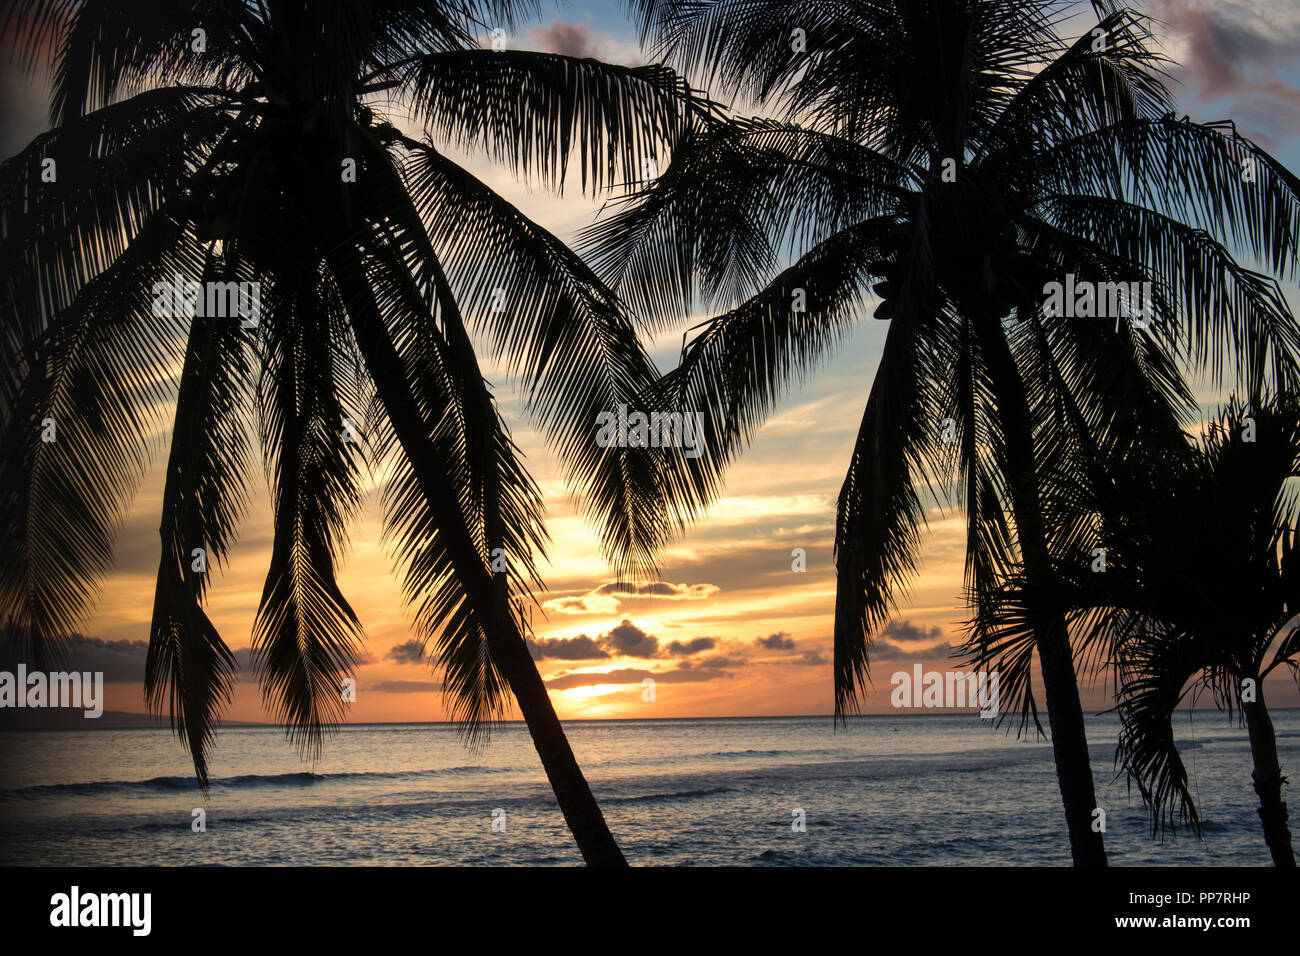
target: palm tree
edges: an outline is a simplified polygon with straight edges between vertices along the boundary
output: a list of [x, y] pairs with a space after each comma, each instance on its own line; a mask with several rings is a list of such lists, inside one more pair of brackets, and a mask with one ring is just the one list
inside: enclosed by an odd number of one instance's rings
[[1152, 813], [1152, 836], [1183, 821], [1200, 833], [1200, 821], [1174, 734], [1175, 710], [1187, 696], [1206, 689], [1229, 712], [1239, 707], [1249, 733], [1254, 781], [1265, 840], [1276, 866], [1296, 867], [1274, 731], [1264, 695], [1264, 678], [1284, 664], [1300, 677], [1300, 502], [1292, 479], [1300, 477], [1300, 405], [1291, 397], [1243, 404], [1232, 401], [1191, 448], [1144, 461], [1131, 456], [1111, 462], [1111, 485], [1100, 513], [1100, 536], [1107, 546], [1107, 573], [1080, 577], [1078, 610], [1094, 609], [1092, 631], [1109, 645], [1116, 664], [1118, 711], [1123, 721], [1118, 756]]
[[[946, 484], [968, 518], [966, 580], [973, 604], [984, 606], [1010, 568], [1022, 567], [1029, 580], [1029, 627], [1043, 680], [1055, 760], [1075, 864], [1105, 865], [1103, 837], [1090, 826], [1096, 801], [1068, 622], [1051, 600], [1055, 530], [1043, 508], [1056, 479], [1041, 460], [1054, 443], [1168, 441], [1192, 405], [1176, 363], [1221, 371], [1235, 359], [1245, 380], [1294, 380], [1298, 330], [1274, 279], [1237, 263], [1233, 251], [1249, 252], [1278, 274], [1295, 274], [1300, 182], [1229, 124], [1199, 124], [1175, 117], [1146, 20], [1131, 11], [1097, 3], [1097, 19], [1076, 39], [1066, 39], [1076, 5], [1052, 0], [640, 0], [643, 32], [658, 38], [652, 51], [718, 96], [743, 97], [776, 116], [703, 123], [685, 134], [664, 173], [647, 188], [627, 195], [583, 237], [590, 261], [654, 329], [687, 316], [697, 304], [719, 313], [701, 326], [648, 400], [705, 412], [708, 456], [661, 469], [678, 521], [690, 520], [716, 495], [722, 470], [761, 424], [791, 379], [806, 375], [838, 344], [873, 291], [880, 299], [873, 315], [891, 322], [838, 503], [836, 542], [835, 678], [837, 718], [857, 708], [869, 680], [869, 647], [917, 568], [925, 489]], [[1143, 322], [1076, 318], [1044, 307], [1049, 282], [1152, 283]], [[1016, 686], [1022, 728], [1037, 708], [1028, 676]]]
[[[229, 556], [245, 501], [255, 431], [272, 491], [275, 538], [252, 641], [265, 700], [306, 753], [345, 712], [340, 684], [354, 666], [362, 626], [336, 582], [336, 568], [371, 465], [385, 475], [386, 528], [401, 562], [419, 636], [435, 645], [451, 712], [473, 742], [506, 712], [513, 692], [570, 830], [588, 864], [625, 863], [573, 754], [524, 641], [544, 547], [543, 502], [506, 430], [471, 343], [471, 327], [522, 377], [532, 411], [561, 455], [616, 563], [634, 564], [655, 545], [652, 476], [635, 449], [597, 448], [591, 440], [594, 414], [632, 397], [657, 375], [614, 297], [569, 249], [433, 146], [400, 133], [384, 110], [401, 104], [445, 142], [479, 151], [557, 189], [576, 155], [584, 187], [601, 188], [671, 144], [696, 108], [688, 88], [666, 67], [628, 68], [544, 53], [479, 49], [474, 36], [512, 25], [528, 5], [505, 0], [147, 0], [124, 7], [108, 0], [8, 0], [0, 5], [0, 34], [34, 67], [42, 49], [59, 50], [51, 98], [53, 128], [0, 168], [5, 368], [0, 407], [7, 450], [3, 463], [0, 616], [34, 659], [47, 659], [86, 609], [110, 558], [113, 533], [149, 457], [149, 431], [173, 410], [160, 529], [162, 545], [144, 685], [151, 710], [167, 710], [205, 788], [214, 729], [233, 692], [234, 657], [204, 611], [206, 574]], [[233, 319], [161, 294], [179, 278], [260, 290], [260, 304]]]

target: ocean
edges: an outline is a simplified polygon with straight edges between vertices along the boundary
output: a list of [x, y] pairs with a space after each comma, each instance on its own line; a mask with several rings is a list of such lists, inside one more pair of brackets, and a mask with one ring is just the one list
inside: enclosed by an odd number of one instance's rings
[[[0, 864], [95, 865], [579, 865], [581, 857], [566, 830], [523, 724], [502, 724], [482, 751], [467, 750], [450, 724], [348, 725], [326, 740], [319, 761], [304, 763], [278, 727], [227, 727], [219, 731], [209, 795], [199, 793], [180, 743], [165, 729], [0, 733]], [[828, 717], [590, 721], [566, 722], [571, 744], [626, 855], [633, 865], [1069, 865], [1069, 851], [1049, 743], [1015, 738], [972, 715], [864, 716], [837, 730]], [[1246, 732], [1219, 713], [1180, 714], [1177, 727], [1205, 823], [1204, 840], [1185, 834], [1153, 841], [1139, 797], [1113, 769], [1117, 720], [1112, 714], [1088, 718], [1093, 765], [1111, 862], [1117, 865], [1269, 865], [1255, 809]], [[1274, 712], [1283, 773], [1300, 780], [1300, 709]], [[193, 829], [197, 808], [204, 810], [206, 831]]]

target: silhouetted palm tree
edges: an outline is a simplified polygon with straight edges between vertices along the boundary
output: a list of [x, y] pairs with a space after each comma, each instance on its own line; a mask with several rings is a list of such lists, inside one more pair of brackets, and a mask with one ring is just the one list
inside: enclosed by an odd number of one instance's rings
[[[1098, 3], [1096, 21], [1071, 40], [1076, 4], [1049, 0], [640, 0], [643, 31], [658, 38], [653, 51], [718, 96], [736, 95], [773, 108], [780, 116], [705, 124], [685, 136], [666, 170], [583, 237], [596, 268], [655, 328], [703, 306], [723, 312], [704, 323], [648, 402], [705, 412], [708, 455], [662, 469], [680, 519], [693, 517], [716, 495], [723, 468], [762, 423], [785, 386], [833, 351], [873, 290], [881, 299], [874, 315], [891, 323], [839, 501], [834, 671], [837, 716], [856, 709], [868, 678], [870, 638], [892, 616], [898, 591], [917, 569], [924, 485], [951, 480], [968, 522], [967, 583], [974, 604], [983, 606], [1009, 570], [1022, 565], [1029, 580], [1030, 628], [1042, 673], [1057, 770], [1076, 864], [1105, 864], [1102, 835], [1091, 828], [1095, 791], [1066, 618], [1051, 603], [1054, 535], [1042, 504], [1054, 481], [1039, 458], [1055, 442], [1083, 450], [1095, 434], [1114, 442], [1167, 442], [1192, 404], [1175, 361], [1221, 370], [1234, 357], [1246, 380], [1294, 380], [1297, 328], [1275, 281], [1235, 262], [1234, 249], [1252, 253], [1278, 273], [1294, 274], [1300, 182], [1228, 124], [1201, 125], [1174, 116], [1145, 19]], [[1043, 307], [1048, 282], [1151, 282], [1143, 322], [1068, 317]], [[1036, 706], [1028, 679], [1015, 687], [1023, 726]]]
[[[336, 582], [336, 564], [363, 493], [366, 464], [384, 469], [386, 514], [421, 637], [435, 645], [452, 714], [473, 738], [504, 713], [512, 690], [571, 831], [589, 864], [624, 862], [570, 748], [525, 643], [537, 556], [544, 556], [543, 499], [521, 464], [471, 347], [471, 326], [521, 375], [532, 407], [618, 561], [632, 565], [655, 545], [650, 477], [634, 450], [595, 446], [592, 419], [635, 394], [656, 374], [609, 290], [561, 243], [429, 143], [407, 138], [384, 117], [385, 107], [401, 103], [441, 138], [559, 188], [576, 151], [584, 186], [603, 187], [673, 140], [694, 108], [686, 86], [666, 67], [625, 68], [560, 55], [479, 49], [474, 35], [511, 27], [526, 3], [404, 0], [11, 0], [0, 5], [0, 32], [34, 65], [42, 50], [58, 49], [51, 101], [54, 127], [0, 169], [5, 368], [0, 613], [34, 657], [48, 656], [84, 611], [110, 561], [113, 533], [147, 460], [150, 430], [174, 407], [161, 520], [162, 547], [145, 680], [150, 708], [168, 711], [205, 787], [214, 727], [233, 690], [235, 659], [204, 612], [205, 573], [228, 556], [245, 502], [255, 427], [272, 489], [274, 543], [253, 640], [265, 700], [307, 752], [345, 711], [340, 686], [355, 663], [361, 625]], [[260, 283], [260, 307], [242, 320], [159, 298], [176, 279]]]
[[1300, 678], [1300, 502], [1293, 479], [1300, 478], [1300, 404], [1285, 398], [1243, 405], [1231, 402], [1188, 453], [1174, 448], [1158, 460], [1129, 457], [1114, 460], [1097, 538], [1106, 548], [1106, 572], [1081, 576], [1079, 610], [1093, 610], [1091, 630], [1107, 646], [1116, 666], [1117, 703], [1122, 722], [1119, 757], [1152, 812], [1153, 835], [1182, 821], [1199, 833], [1200, 823], [1173, 729], [1176, 708], [1189, 695], [1205, 688], [1229, 712], [1240, 706], [1249, 733], [1254, 782], [1265, 839], [1276, 865], [1295, 867], [1274, 730], [1262, 686], [1266, 675], [1284, 665]]

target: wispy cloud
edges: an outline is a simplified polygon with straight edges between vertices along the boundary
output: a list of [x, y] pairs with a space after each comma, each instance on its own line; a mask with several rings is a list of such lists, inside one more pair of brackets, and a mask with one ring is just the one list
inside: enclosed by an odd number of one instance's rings
[[1300, 5], [1291, 0], [1154, 0], [1148, 10], [1164, 24], [1170, 53], [1179, 64], [1171, 71], [1182, 87], [1179, 94], [1191, 97], [1207, 110], [1226, 107], [1226, 114], [1237, 120], [1247, 134], [1274, 148], [1279, 139], [1300, 137], [1300, 78], [1297, 74], [1296, 50], [1300, 47]]
[[549, 613], [578, 614], [609, 614], [618, 611], [622, 601], [631, 599], [664, 600], [705, 600], [717, 594], [721, 588], [713, 584], [675, 584], [661, 581], [651, 582], [632, 582], [617, 581], [606, 583], [584, 594], [550, 599], [542, 607]]

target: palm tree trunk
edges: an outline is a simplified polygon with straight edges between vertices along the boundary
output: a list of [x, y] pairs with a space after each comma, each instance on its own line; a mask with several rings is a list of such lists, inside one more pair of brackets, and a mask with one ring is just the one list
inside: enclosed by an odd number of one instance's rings
[[977, 322], [1003, 429], [1013, 517], [1027, 581], [1027, 597], [1042, 674], [1058, 780], [1065, 811], [1074, 865], [1082, 867], [1107, 866], [1103, 835], [1092, 828], [1096, 801], [1087, 740], [1067, 624], [1062, 613], [1051, 609], [1035, 610], [1033, 605], [1050, 590], [1052, 571], [1039, 493], [1036, 461], [1028, 402], [1023, 383], [997, 317]]
[[353, 320], [358, 344], [404, 453], [408, 456], [431, 508], [447, 522], [439, 527], [456, 559], [454, 564], [462, 575], [466, 596], [482, 621], [488, 621], [486, 640], [493, 660], [511, 687], [567, 824], [588, 866], [627, 866], [625, 860], [582, 773], [520, 631], [460, 515], [460, 504], [435, 457], [427, 426], [410, 389], [403, 363], [392, 341], [359, 261], [345, 242], [328, 258]]
[[489, 635], [489, 646], [494, 660], [509, 682], [565, 819], [587, 864], [593, 866], [627, 866], [626, 861], [578, 764], [535, 664], [517, 630], [512, 635], [501, 633], [496, 641]]
[[1275, 866], [1296, 868], [1297, 864], [1292, 848], [1291, 836], [1288, 826], [1288, 806], [1282, 799], [1283, 778], [1277, 753], [1275, 731], [1263, 697], [1263, 680], [1256, 679], [1257, 700], [1243, 704], [1252, 751], [1254, 788], [1260, 800], [1259, 814], [1266, 842]]

